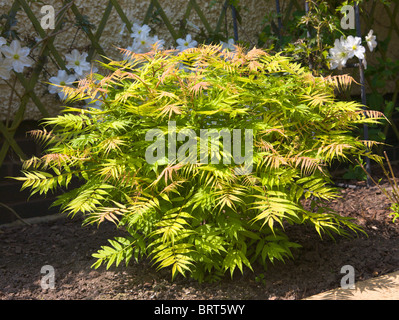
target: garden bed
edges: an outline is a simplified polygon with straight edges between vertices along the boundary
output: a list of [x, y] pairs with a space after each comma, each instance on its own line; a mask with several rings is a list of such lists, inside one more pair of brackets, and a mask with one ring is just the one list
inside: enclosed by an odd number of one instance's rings
[[[96, 261], [90, 255], [107, 243], [107, 239], [115, 237], [115, 225], [104, 223], [98, 228], [92, 226], [82, 227], [80, 218], [63, 218], [37, 224], [0, 228], [0, 299], [111, 299], [115, 300], [136, 299], [247, 299], [301, 299], [339, 286], [343, 276], [340, 272], [342, 266], [349, 265], [354, 267], [356, 281], [368, 279], [399, 270], [399, 221], [392, 223], [392, 218], [388, 217], [390, 204], [386, 197], [375, 187], [366, 188], [361, 187], [354, 189], [342, 189], [342, 198], [331, 203], [332, 207], [342, 215], [351, 217], [367, 231], [368, 237], [362, 234], [351, 239], [339, 237], [334, 241], [326, 236], [322, 241], [311, 226], [287, 226], [286, 232], [290, 240], [301, 244], [302, 248], [294, 251], [295, 260], [287, 260], [286, 263], [276, 262], [265, 271], [256, 267], [253, 272], [247, 269], [242, 276], [238, 271], [231, 280], [228, 272], [220, 283], [198, 283], [180, 276], [172, 283], [169, 269], [156, 272], [150, 261], [132, 262], [127, 266], [111, 267], [108, 271], [103, 266], [96, 270], [89, 268]], [[52, 265], [55, 271], [55, 288], [43, 290], [40, 285], [41, 269], [45, 265]]]

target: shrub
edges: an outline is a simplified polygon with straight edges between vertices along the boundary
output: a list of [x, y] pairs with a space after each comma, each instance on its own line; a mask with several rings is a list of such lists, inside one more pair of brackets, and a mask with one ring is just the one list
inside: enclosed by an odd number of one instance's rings
[[[127, 59], [102, 65], [110, 71], [107, 76], [92, 74], [75, 88], [64, 88], [69, 104], [89, 99], [101, 102], [101, 108], [65, 107], [65, 114], [44, 120], [45, 129], [34, 132], [36, 137], [46, 145], [45, 156], [25, 161], [23, 169], [23, 188], [31, 188], [32, 192], [46, 193], [59, 187], [67, 187], [73, 177], [81, 179], [81, 185], [59, 196], [55, 203], [72, 216], [79, 212], [84, 213], [84, 224], [99, 224], [107, 220], [128, 231], [130, 236], [112, 239], [95, 254], [95, 269], [104, 263], [108, 267], [148, 256], [160, 268], [170, 267], [173, 279], [177, 274], [190, 275], [199, 281], [220, 279], [228, 269], [232, 276], [235, 269], [251, 268], [256, 261], [263, 264], [292, 257], [292, 249], [300, 246], [290, 241], [284, 232], [285, 224], [312, 224], [320, 235], [349, 235], [361, 229], [347, 218], [337, 215], [324, 202], [337, 197], [337, 191], [331, 186], [328, 165], [334, 160], [342, 160], [366, 154], [372, 142], [365, 142], [350, 133], [357, 125], [376, 123], [380, 114], [372, 111], [364, 111], [359, 103], [334, 101], [334, 84], [343, 79], [317, 77], [282, 55], [271, 55], [257, 48], [247, 52], [237, 47], [235, 52], [222, 51], [220, 46], [205, 46], [176, 53], [172, 51], [154, 51], [143, 55], [125, 51]], [[201, 129], [225, 136], [227, 142], [201, 135]], [[311, 209], [306, 209], [302, 202], [306, 199], [311, 200]], [[229, 143], [229, 132], [233, 138], [232, 149]]]

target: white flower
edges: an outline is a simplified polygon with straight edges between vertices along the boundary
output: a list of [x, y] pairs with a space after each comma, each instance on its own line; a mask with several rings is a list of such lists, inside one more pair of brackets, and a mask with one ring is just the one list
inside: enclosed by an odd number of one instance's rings
[[227, 43], [222, 41], [220, 41], [220, 43], [222, 46], [222, 50], [236, 51], [235, 50], [235, 43], [233, 38], [230, 38]]
[[134, 23], [132, 29], [131, 37], [134, 38], [144, 37], [148, 37], [151, 30], [151, 28], [147, 25], [145, 24], [141, 26], [138, 24]]
[[91, 65], [90, 69], [88, 70], [83, 71], [82, 76], [80, 77], [81, 79], [85, 78], [89, 75], [93, 73], [97, 73], [98, 72], [98, 68], [94, 65]]
[[[93, 92], [92, 90], [88, 89], [87, 88], [84, 92], [88, 97], [83, 100], [86, 102], [86, 106], [84, 107], [91, 107], [95, 108], [100, 109], [103, 104], [102, 98], [107, 98], [107, 94], [102, 95], [100, 92], [95, 93], [94, 97], [92, 97], [89, 93]], [[100, 80], [94, 79], [93, 82], [95, 84], [98, 86], [100, 82]]]
[[134, 39], [132, 46], [127, 47], [126, 49], [133, 52], [138, 53], [146, 53], [152, 50], [154, 45], [156, 45], [157, 49], [162, 50], [165, 42], [164, 40], [160, 40], [157, 36], [151, 37], [147, 36], [143, 33], [142, 35]]
[[345, 41], [342, 36], [341, 39], [336, 39], [334, 44], [334, 48], [329, 49], [330, 56], [329, 54], [328, 58], [330, 62], [330, 68], [332, 69], [339, 68], [337, 69], [341, 69], [346, 66], [347, 61], [349, 58], [349, 51], [345, 45]]
[[152, 46], [156, 45], [156, 49], [159, 50], [163, 50], [165, 42], [164, 40], [160, 39], [157, 38], [159, 37], [155, 35], [155, 36], [151, 38]]
[[330, 48], [328, 58], [330, 62], [331, 70], [336, 68], [341, 69], [346, 65], [348, 59], [352, 58], [355, 56], [361, 60], [365, 60], [365, 53], [366, 49], [361, 45], [361, 38], [359, 37], [348, 36], [345, 40], [342, 36], [340, 40], [336, 39], [334, 44], [334, 48]]
[[[103, 106], [102, 96], [98, 91], [94, 97], [95, 98], [90, 98], [90, 97], [85, 99], [86, 105], [86, 107], [90, 107], [98, 109], [101, 109], [102, 104]], [[107, 97], [106, 93], [104, 97], [107, 98]]]
[[[126, 51], [123, 55], [123, 60], [131, 60], [129, 61], [134, 62], [134, 59], [131, 58], [127, 52]], [[133, 52], [134, 52], [134, 49], [136, 49], [132, 46], [134, 45], [126, 47], [126, 50]]]
[[146, 35], [144, 34], [143, 34], [140, 36], [135, 38], [132, 45], [128, 50], [132, 51], [136, 53], [145, 53], [149, 51], [150, 51], [152, 43], [152, 39]]
[[63, 100], [66, 98], [65, 94], [62, 90], [63, 88], [59, 86], [71, 86], [72, 84], [76, 79], [77, 78], [73, 75], [68, 75], [66, 71], [64, 70], [58, 70], [58, 73], [56, 77], [50, 77], [49, 82], [53, 85], [50, 85], [48, 89], [50, 93], [55, 94], [57, 93], [60, 99]]
[[21, 47], [20, 42], [17, 40], [13, 40], [9, 46], [2, 46], [1, 50], [5, 57], [7, 61], [6, 63], [10, 63], [11, 64], [14, 71], [19, 73], [23, 72], [24, 67], [29, 67], [32, 65], [32, 61], [28, 56], [30, 52], [30, 49], [26, 47]]
[[373, 35], [373, 30], [371, 29], [368, 34], [365, 38], [366, 41], [369, 49], [372, 52], [375, 47], [377, 46], [376, 37], [377, 36]]
[[10, 72], [12, 68], [10, 61], [8, 60], [3, 59], [1, 55], [1, 47], [7, 43], [6, 39], [4, 37], [0, 37], [0, 78], [6, 80], [8, 80], [10, 77]]
[[65, 57], [67, 62], [66, 67], [70, 69], [73, 69], [76, 74], [80, 76], [82, 76], [85, 71], [89, 71], [90, 69], [90, 63], [86, 61], [88, 54], [84, 52], [84, 53], [80, 54], [79, 50], [74, 49], [71, 53], [72, 54], [66, 54]]
[[0, 47], [6, 44], [7, 44], [7, 42], [5, 38], [4, 37], [0, 37]]
[[359, 37], [348, 36], [346, 40], [343, 45], [346, 47], [349, 53], [349, 58], [351, 58], [355, 56], [360, 59], [364, 59], [365, 48], [361, 45], [361, 38]]
[[175, 48], [180, 51], [180, 52], [190, 48], [194, 48], [197, 44], [197, 41], [193, 40], [190, 34], [188, 34], [185, 39], [180, 38], [176, 40], [178, 46]]
[[6, 80], [8, 80], [10, 77], [10, 71], [12, 70], [12, 66], [10, 62], [5, 59], [2, 59], [0, 56], [0, 78]]

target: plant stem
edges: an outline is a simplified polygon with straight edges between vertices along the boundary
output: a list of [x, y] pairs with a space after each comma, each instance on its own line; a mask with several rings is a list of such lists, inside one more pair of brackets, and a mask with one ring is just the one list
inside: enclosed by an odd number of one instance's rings
[[15, 210], [8, 206], [3, 203], [0, 202], [0, 206], [2, 206], [11, 212], [17, 219], [21, 221], [25, 224], [27, 225], [31, 225], [31, 224], [27, 222], [19, 216], [19, 215]]

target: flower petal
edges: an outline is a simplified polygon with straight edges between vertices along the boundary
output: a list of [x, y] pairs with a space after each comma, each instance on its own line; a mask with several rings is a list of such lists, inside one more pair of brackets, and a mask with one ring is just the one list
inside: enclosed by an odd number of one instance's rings
[[30, 51], [31, 50], [27, 47], [24, 47], [19, 50], [19, 54], [20, 56], [24, 56], [25, 57], [29, 55]]
[[15, 72], [20, 73], [22, 73], [24, 68], [24, 64], [19, 60], [14, 60], [12, 64], [12, 66]]
[[7, 44], [7, 42], [5, 38], [4, 37], [0, 37], [0, 47], [6, 44]]
[[20, 42], [17, 40], [13, 40], [10, 45], [10, 48], [13, 53], [14, 54], [18, 54], [21, 48]]

